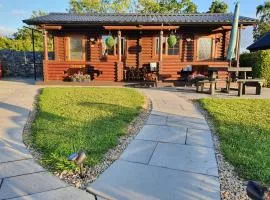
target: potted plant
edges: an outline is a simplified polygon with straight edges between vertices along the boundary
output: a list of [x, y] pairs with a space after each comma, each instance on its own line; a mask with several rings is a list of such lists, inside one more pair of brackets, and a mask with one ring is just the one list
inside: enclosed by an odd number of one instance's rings
[[167, 42], [170, 48], [174, 47], [176, 45], [177, 41], [177, 39], [175, 35], [170, 35], [167, 40]]
[[108, 36], [105, 41], [106, 45], [108, 48], [109, 49], [110, 49], [115, 45], [115, 41], [113, 37], [112, 36]]
[[91, 76], [89, 74], [85, 74], [84, 77], [84, 82], [90, 82], [91, 80]]

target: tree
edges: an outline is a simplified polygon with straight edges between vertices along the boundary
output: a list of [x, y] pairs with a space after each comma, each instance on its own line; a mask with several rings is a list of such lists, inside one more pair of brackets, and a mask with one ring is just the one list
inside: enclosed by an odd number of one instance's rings
[[217, 0], [213, 0], [213, 1], [209, 9], [208, 13], [227, 13], [228, 11], [228, 4], [227, 4], [223, 1]]
[[265, 33], [270, 31], [270, 1], [266, 1], [264, 4], [257, 6], [256, 10], [256, 15], [259, 16], [260, 19], [258, 25], [254, 28], [253, 35], [254, 39], [256, 40], [258, 39], [265, 34]]
[[173, 13], [196, 13], [197, 11], [197, 5], [195, 4], [190, 0], [181, 0], [180, 2], [177, 0], [160, 0], [162, 1], [154, 0], [140, 0], [138, 1], [139, 5], [139, 12], [144, 13], [166, 13], [164, 14]]
[[[32, 51], [32, 31], [25, 27], [21, 27], [23, 28], [18, 29], [16, 33], [13, 36], [13, 38], [4, 37], [0, 37], [0, 49], [7, 49], [19, 51]], [[43, 37], [41, 32], [38, 32], [34, 31], [35, 47], [36, 51], [43, 51]], [[41, 16], [46, 15], [46, 13], [42, 11], [38, 10], [40, 11], [33, 11], [31, 17], [32, 18]], [[49, 39], [48, 43], [48, 47], [49, 51], [52, 51], [53, 47], [53, 43], [51, 39]], [[31, 26], [29, 27], [33, 28], [37, 28], [39, 27]]]
[[100, 13], [113, 12], [118, 13], [122, 12], [126, 12], [129, 10], [131, 2], [131, 0], [70, 0], [69, 3], [69, 12], [81, 13], [92, 12], [102, 12]]

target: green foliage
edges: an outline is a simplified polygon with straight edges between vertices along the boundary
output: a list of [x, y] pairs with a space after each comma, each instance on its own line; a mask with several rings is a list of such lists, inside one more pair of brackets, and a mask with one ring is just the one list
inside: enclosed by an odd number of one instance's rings
[[265, 33], [270, 31], [270, 1], [266, 1], [264, 4], [257, 6], [256, 11], [256, 15], [260, 17], [260, 20], [256, 27], [254, 28], [253, 35], [254, 39], [256, 40], [258, 39], [265, 34]]
[[261, 78], [265, 79], [266, 83], [265, 83], [267, 87], [270, 87], [270, 64], [269, 66], [270, 60], [270, 50], [261, 50], [263, 51], [259, 51], [250, 53], [244, 53], [240, 55], [240, 66], [247, 67], [252, 67], [252, 74], [254, 78]]
[[102, 12], [104, 13], [109, 12], [120, 13], [127, 12], [131, 4], [131, 1], [129, 0], [70, 0], [69, 3], [70, 8], [69, 9], [70, 12], [80, 13], [91, 12]]
[[129, 124], [139, 113], [144, 102], [144, 97], [135, 90], [124, 88], [45, 88], [39, 96], [38, 105], [38, 113], [32, 125], [32, 135], [27, 139], [28, 143], [41, 154], [41, 162], [48, 168], [53, 171], [72, 170], [76, 170], [75, 165], [67, 161], [67, 156], [74, 152], [85, 151], [87, 155], [86, 165], [93, 166], [99, 163], [108, 150], [114, 147], [118, 144], [118, 138], [127, 133], [127, 128]]
[[[4, 37], [0, 37], [0, 50], [5, 49], [7, 49], [19, 51], [32, 51], [32, 31], [26, 27], [22, 27], [15, 33], [13, 38]], [[43, 37], [41, 32], [34, 31], [35, 49], [37, 51], [43, 51]], [[32, 18], [45, 15], [46, 13], [42, 11], [38, 10], [40, 11], [33, 11], [31, 17]], [[51, 38], [49, 38], [48, 45], [49, 52], [50, 51], [52, 51], [53, 47], [53, 42]], [[31, 26], [32, 28], [36, 28], [35, 26]]]
[[202, 99], [200, 102], [205, 110], [206, 109], [212, 118], [219, 138], [221, 150], [226, 159], [233, 165], [240, 176], [247, 180], [252, 180], [259, 181], [265, 184], [269, 184], [270, 182], [270, 126], [270, 99], [261, 100], [263, 99]]
[[115, 45], [115, 40], [112, 36], [108, 36], [105, 41], [107, 47], [110, 49]]
[[208, 13], [227, 13], [228, 11], [228, 4], [223, 1], [217, 0], [213, 0], [213, 1], [209, 9]]
[[270, 23], [268, 22], [262, 22], [260, 21], [256, 26], [253, 31], [253, 37], [255, 41], [257, 40], [265, 34], [265, 33], [270, 32]]
[[167, 42], [169, 46], [170, 47], [174, 47], [177, 42], [177, 39], [175, 35], [170, 35], [167, 40]]
[[174, 0], [166, 0], [162, 1], [154, 0], [140, 0], [138, 1], [139, 7], [140, 7], [139, 12], [144, 13], [186, 13], [196, 13], [197, 11], [197, 5], [192, 2], [192, 0], [183, 0], [179, 2], [180, 1]]
[[162, 1], [156, 0], [138, 0], [137, 5], [132, 5], [130, 0], [70, 0], [69, 3], [70, 6], [69, 11], [78, 13], [93, 12], [108, 12], [121, 13], [130, 11], [132, 6], [134, 7], [138, 7], [138, 12], [145, 13], [181, 13], [179, 12], [186, 13], [197, 13], [197, 5], [192, 2], [192, 0], [166, 0]]

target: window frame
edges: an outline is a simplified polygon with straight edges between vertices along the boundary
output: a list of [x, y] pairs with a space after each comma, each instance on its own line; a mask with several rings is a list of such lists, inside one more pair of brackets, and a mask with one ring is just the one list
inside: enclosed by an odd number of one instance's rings
[[[82, 34], [70, 34], [69, 36], [68, 34], [66, 46], [67, 46], [67, 52], [66, 50], [67, 55], [67, 57], [66, 55], [68, 61], [85, 61], [86, 57], [86, 36]], [[73, 37], [82, 37], [82, 46], [83, 48], [82, 51], [83, 49], [82, 54], [82, 59], [71, 59], [71, 38]]]

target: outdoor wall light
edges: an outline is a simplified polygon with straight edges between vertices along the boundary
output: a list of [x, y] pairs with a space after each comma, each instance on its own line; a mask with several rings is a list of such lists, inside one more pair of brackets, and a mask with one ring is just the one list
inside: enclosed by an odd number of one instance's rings
[[191, 38], [186, 38], [186, 41], [189, 42], [191, 41]]
[[68, 156], [68, 161], [76, 162], [74, 163], [80, 167], [80, 176], [83, 177], [85, 176], [83, 169], [83, 163], [86, 159], [87, 157], [85, 153], [86, 152], [80, 151], [82, 152], [78, 152], [72, 153], [72, 154]]

